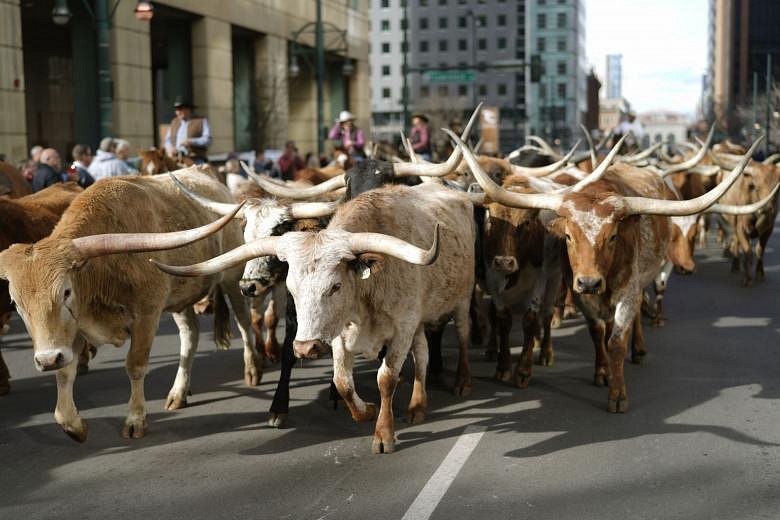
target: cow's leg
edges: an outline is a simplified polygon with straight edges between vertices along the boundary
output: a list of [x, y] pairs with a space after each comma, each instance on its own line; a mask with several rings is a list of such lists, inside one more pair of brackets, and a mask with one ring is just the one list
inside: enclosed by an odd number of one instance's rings
[[[68, 436], [74, 440], [81, 443], [86, 441], [88, 434], [88, 425], [86, 421], [79, 416], [73, 397], [73, 385], [77, 375], [78, 356], [74, 355], [73, 361], [56, 372], [57, 392], [57, 401], [54, 415], [56, 421], [63, 429]], [[78, 348], [78, 344], [82, 344], [79, 337], [74, 342], [74, 347]]]
[[258, 351], [261, 357], [261, 363], [265, 362], [264, 361], [263, 357], [265, 353], [262, 340], [263, 336], [263, 323], [264, 319], [262, 310], [258, 307], [262, 305], [263, 301], [262, 297], [254, 297], [249, 299], [250, 311], [250, 321], [253, 332], [255, 349]]
[[222, 285], [223, 292], [227, 295], [234, 313], [243, 344], [244, 370], [244, 381], [247, 386], [256, 386], [260, 384], [262, 377], [262, 369], [263, 369], [261, 357], [251, 336], [251, 321], [248, 303], [245, 298], [241, 295], [240, 290], [235, 282], [232, 283], [228, 282]]
[[123, 438], [140, 438], [144, 436], [147, 428], [146, 413], [147, 412], [144, 391], [144, 381], [147, 370], [150, 351], [159, 322], [160, 314], [141, 316], [134, 325], [131, 334], [131, 343], [126, 360], [126, 371], [130, 380], [131, 388], [131, 393], [128, 405], [129, 410], [122, 433]]
[[424, 327], [420, 326], [416, 332], [414, 338], [412, 345], [412, 352], [415, 368], [415, 376], [412, 395], [409, 404], [407, 418], [407, 422], [414, 424], [418, 424], [424, 421], [427, 409], [426, 379], [428, 359], [428, 347], [424, 331]]
[[753, 251], [750, 243], [750, 239], [746, 233], [741, 230], [737, 233], [738, 237], [739, 249], [742, 255], [743, 281], [743, 286], [747, 287], [752, 284], [753, 273], [752, 269], [753, 259]]
[[575, 305], [574, 298], [570, 285], [571, 284], [566, 284], [566, 293], [564, 301], [564, 308], [563, 317], [564, 319], [576, 317], [577, 315], [577, 309]]
[[464, 397], [470, 394], [472, 385], [471, 382], [471, 374], [468, 357], [468, 350], [470, 343], [470, 326], [469, 313], [470, 299], [456, 308], [454, 316], [454, 322], [459, 349], [459, 356], [454, 389], [455, 395]]
[[478, 348], [483, 344], [488, 331], [487, 317], [485, 314], [483, 301], [484, 292], [479, 285], [475, 284], [470, 305], [471, 331], [471, 338], [472, 344]]
[[554, 355], [551, 332], [552, 324], [552, 315], [548, 314], [547, 316], [543, 316], [542, 319], [543, 332], [539, 357], [538, 360], [538, 364], [544, 366], [552, 366], [554, 363]]
[[485, 349], [485, 359], [488, 361], [495, 361], [498, 356], [498, 345], [497, 340], [499, 336], [498, 327], [498, 311], [497, 311], [494, 299], [491, 299], [488, 311], [488, 321], [489, 327], [487, 343]]
[[442, 337], [446, 326], [446, 322], [431, 324], [423, 329], [427, 344], [426, 353], [426, 359], [429, 361], [428, 366], [429, 373], [431, 380], [436, 382], [441, 383], [443, 379]]
[[588, 320], [588, 329], [594, 345], [595, 357], [594, 384], [597, 386], [608, 386], [609, 382], [609, 367], [605, 345], [606, 331], [606, 323], [602, 320]]
[[639, 300], [634, 294], [621, 299], [616, 306], [613, 325], [608, 337], [607, 348], [609, 358], [610, 374], [608, 405], [608, 411], [615, 413], [625, 413], [628, 409], [628, 399], [624, 376], [624, 365], [628, 341], [638, 309]]
[[633, 330], [631, 342], [632, 358], [632, 362], [635, 364], [643, 364], [647, 353], [647, 349], [643, 332], [640, 308], [641, 304], [641, 292], [640, 295], [640, 299], [637, 305], [637, 311], [634, 318], [633, 325]]
[[11, 386], [9, 381], [10, 379], [10, 373], [8, 368], [4, 360], [1, 351], [0, 354], [0, 396], [6, 395], [10, 392]]
[[[403, 333], [397, 333], [396, 337], [393, 339], [377, 375], [377, 382], [379, 387], [381, 402], [372, 444], [372, 453], [376, 454], [385, 453], [392, 453], [395, 449], [394, 421], [393, 410], [393, 395], [398, 383], [401, 368], [413, 341], [413, 337]], [[466, 329], [464, 340], [469, 341], [469, 333]], [[468, 319], [468, 307], [465, 312]]]
[[511, 381], [512, 375], [511, 350], [509, 342], [509, 338], [513, 322], [511, 311], [507, 308], [496, 309], [496, 319], [494, 327], [497, 332], [498, 340], [498, 357], [495, 378], [500, 381], [507, 382]]
[[353, 377], [354, 355], [345, 349], [341, 338], [337, 337], [333, 341], [332, 349], [334, 370], [333, 381], [339, 393], [344, 400], [353, 418], [357, 422], [364, 422], [372, 420], [376, 415], [376, 406], [372, 403], [366, 403], [358, 396], [355, 389]]
[[654, 282], [655, 304], [654, 315], [652, 323], [654, 327], [663, 327], [666, 321], [663, 316], [663, 302], [670, 275], [673, 268], [673, 263], [667, 260], [659, 273], [655, 277]]
[[264, 323], [266, 330], [266, 334], [264, 346], [264, 351], [265, 355], [270, 361], [274, 363], [278, 360], [280, 347], [277, 339], [276, 330], [280, 317], [284, 317], [284, 310], [286, 307], [286, 287], [282, 284], [277, 284], [271, 290], [270, 296], [267, 307], [264, 314]]
[[522, 352], [515, 369], [515, 385], [519, 388], [527, 388], [531, 378], [533, 362], [533, 352], [534, 348], [539, 341], [540, 332], [538, 312], [534, 309], [527, 309], [523, 316], [524, 343]]
[[769, 233], [764, 233], [759, 237], [755, 247], [756, 263], [755, 280], [764, 280], [765, 276], [764, 269], [764, 262], [763, 258], [767, 243], [771, 232], [767, 232]]
[[[286, 295], [286, 305], [285, 334], [282, 349], [282, 356], [279, 380], [275, 391], [270, 409], [269, 426], [278, 428], [282, 426], [286, 420], [289, 410], [289, 390], [291, 374], [295, 361], [293, 346], [293, 342], [297, 332], [297, 316], [293, 299], [290, 295]], [[333, 386], [333, 382], [331, 382], [331, 389]]]
[[193, 362], [198, 345], [199, 333], [199, 323], [193, 306], [189, 306], [179, 313], [173, 313], [174, 320], [179, 330], [180, 340], [180, 359], [176, 377], [165, 403], [165, 409], [170, 410], [180, 409], [186, 406], [190, 387]]

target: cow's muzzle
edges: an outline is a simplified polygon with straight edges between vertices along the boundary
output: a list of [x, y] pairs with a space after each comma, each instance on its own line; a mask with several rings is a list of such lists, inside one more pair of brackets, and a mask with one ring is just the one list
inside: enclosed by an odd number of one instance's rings
[[491, 264], [491, 268], [497, 272], [504, 274], [510, 274], [516, 272], [518, 269], [518, 264], [517, 259], [513, 256], [495, 256]]
[[330, 346], [319, 340], [312, 340], [302, 341], [294, 340], [293, 345], [294, 353], [297, 358], [312, 359], [318, 359], [330, 352]]
[[604, 291], [605, 285], [603, 277], [599, 276], [578, 276], [574, 282], [574, 290], [579, 293], [584, 294], [599, 294]]
[[55, 348], [57, 349], [52, 349], [36, 352], [34, 356], [34, 361], [36, 369], [41, 372], [61, 369], [72, 361], [73, 355], [69, 349]]

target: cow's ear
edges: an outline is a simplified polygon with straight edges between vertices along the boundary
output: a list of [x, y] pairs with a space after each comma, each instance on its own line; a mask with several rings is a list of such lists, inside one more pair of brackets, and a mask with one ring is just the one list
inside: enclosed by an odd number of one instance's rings
[[558, 217], [549, 221], [546, 225], [548, 231], [555, 236], [559, 238], [564, 238], [565, 234], [565, 219], [562, 217]]
[[380, 271], [384, 266], [384, 256], [376, 253], [364, 253], [359, 255], [357, 259], [353, 263], [353, 268], [361, 279], [366, 279]]

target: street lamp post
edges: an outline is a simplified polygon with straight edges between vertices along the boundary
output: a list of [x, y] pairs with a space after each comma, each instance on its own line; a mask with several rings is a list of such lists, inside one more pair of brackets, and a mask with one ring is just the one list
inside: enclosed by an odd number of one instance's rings
[[[477, 41], [476, 37], [477, 19], [475, 12], [471, 9], [467, 9], [466, 15], [471, 18], [471, 67], [476, 73], [477, 63]], [[475, 80], [472, 84], [472, 107], [477, 107], [477, 84]]]
[[321, 156], [324, 152], [324, 140], [326, 131], [324, 127], [324, 102], [323, 98], [324, 72], [324, 47], [322, 23], [322, 11], [321, 0], [317, 0], [316, 5], [316, 68], [317, 112], [317, 145], [318, 155]]

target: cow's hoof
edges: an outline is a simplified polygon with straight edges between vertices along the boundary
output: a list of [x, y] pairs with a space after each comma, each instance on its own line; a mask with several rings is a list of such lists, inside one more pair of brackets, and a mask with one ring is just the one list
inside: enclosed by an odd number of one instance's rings
[[561, 328], [560, 327], [562, 323], [562, 316], [560, 312], [556, 311], [555, 310], [551, 319], [550, 326], [553, 329]]
[[511, 369], [497, 369], [494, 376], [496, 380], [503, 382], [509, 382], [512, 377], [512, 373]]
[[412, 411], [410, 410], [407, 414], [405, 421], [409, 424], [413, 425], [420, 424], [425, 421], [426, 415], [425, 411]]
[[134, 418], [128, 417], [125, 422], [122, 432], [122, 438], [129, 439], [131, 438], [136, 439], [144, 437], [147, 427], [146, 417]]
[[468, 396], [471, 392], [472, 387], [471, 386], [471, 382], [470, 378], [460, 381], [456, 382], [454, 387], [453, 392], [455, 396], [464, 397]]
[[273, 428], [281, 428], [285, 424], [288, 414], [284, 413], [272, 413], [268, 421], [268, 425]]
[[88, 434], [88, 425], [86, 421], [79, 417], [78, 421], [75, 425], [71, 426], [67, 425], [61, 425], [65, 433], [73, 440], [79, 443], [83, 443], [87, 440]]
[[627, 398], [618, 398], [617, 400], [609, 399], [608, 402], [608, 411], [612, 413], [626, 413], [628, 409], [629, 403]]
[[666, 319], [657, 317], [652, 320], [651, 325], [656, 328], [663, 328], [666, 324]]
[[563, 318], [564, 319], [574, 318], [577, 316], [577, 312], [576, 307], [568, 305], [564, 307]]
[[552, 352], [547, 354], [541, 351], [537, 363], [539, 365], [548, 367], [553, 366], [554, 362], [554, 355]]
[[609, 379], [608, 375], [604, 374], [600, 374], [598, 373], [594, 375], [594, 385], [600, 387], [605, 387], [609, 386]]
[[171, 410], [175, 410], [183, 408], [187, 406], [187, 399], [186, 395], [175, 392], [171, 392], [168, 396], [165, 403], [165, 409], [170, 411]]
[[515, 374], [514, 381], [516, 387], [520, 389], [526, 389], [529, 385], [531, 378], [531, 374], [523, 374], [517, 373], [519, 374]]
[[245, 370], [244, 377], [244, 381], [245, 385], [251, 387], [258, 386], [262, 379], [262, 371], [257, 370], [257, 369], [253, 367]]
[[387, 454], [395, 452], [395, 439], [390, 439], [382, 440], [376, 433], [372, 442], [372, 449], [371, 447], [372, 454]]
[[376, 405], [370, 402], [365, 404], [365, 410], [362, 414], [360, 413], [353, 414], [353, 419], [357, 422], [367, 422], [372, 420], [376, 417], [377, 411]]
[[484, 357], [486, 361], [496, 361], [498, 356], [498, 355], [497, 351], [491, 350], [486, 350], [484, 354]]
[[644, 364], [646, 356], [646, 352], [634, 352], [636, 353], [632, 353], [632, 363], [640, 365]]

